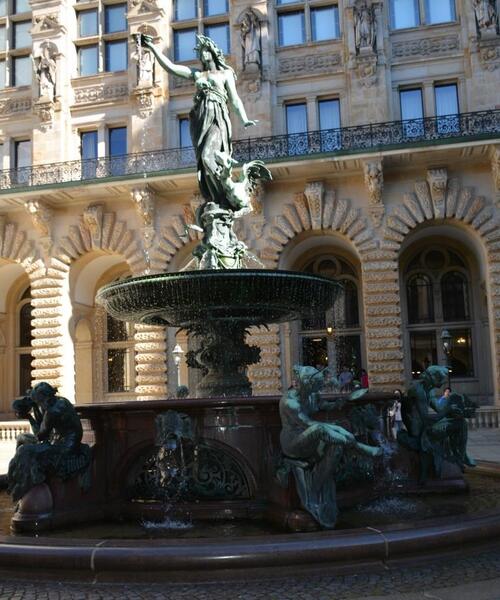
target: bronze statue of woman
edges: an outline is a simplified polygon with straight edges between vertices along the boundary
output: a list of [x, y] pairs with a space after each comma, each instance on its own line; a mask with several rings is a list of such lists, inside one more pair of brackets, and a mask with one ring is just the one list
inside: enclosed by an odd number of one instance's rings
[[201, 70], [173, 63], [170, 59], [158, 52], [149, 36], [141, 35], [140, 43], [152, 51], [161, 66], [171, 74], [194, 82], [196, 90], [193, 107], [190, 113], [190, 133], [196, 156], [200, 191], [207, 202], [213, 202], [225, 208], [227, 204], [226, 196], [220, 177], [221, 173], [220, 156], [231, 155], [232, 147], [232, 136], [229, 112], [229, 104], [236, 113], [245, 127], [256, 125], [257, 121], [248, 119], [244, 106], [236, 90], [236, 76], [233, 69], [226, 63], [223, 53], [211, 39], [202, 35], [197, 36], [196, 50], [202, 65]]

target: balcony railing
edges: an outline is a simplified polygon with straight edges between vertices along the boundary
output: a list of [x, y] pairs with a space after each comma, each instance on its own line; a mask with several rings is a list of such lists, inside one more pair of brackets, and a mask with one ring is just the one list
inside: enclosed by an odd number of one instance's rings
[[[240, 162], [258, 159], [268, 162], [276, 162], [293, 158], [300, 159], [329, 155], [336, 156], [400, 148], [497, 138], [500, 134], [500, 110], [490, 110], [457, 115], [363, 125], [343, 128], [235, 141], [233, 145], [233, 155]], [[11, 190], [114, 178], [131, 178], [156, 174], [165, 174], [194, 169], [196, 163], [193, 148], [177, 148], [111, 157], [53, 163], [0, 171], [0, 193]]]

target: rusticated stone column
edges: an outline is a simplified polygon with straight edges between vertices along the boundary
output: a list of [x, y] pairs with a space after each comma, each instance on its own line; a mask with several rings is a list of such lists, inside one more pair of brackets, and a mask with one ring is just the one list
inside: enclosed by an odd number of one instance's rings
[[265, 327], [257, 328], [252, 328], [246, 340], [248, 344], [257, 346], [261, 349], [261, 353], [259, 362], [248, 367], [248, 377], [252, 385], [252, 394], [256, 396], [261, 395], [269, 395], [281, 393], [281, 370], [280, 349], [279, 328], [275, 325], [271, 325], [268, 331]]
[[136, 386], [135, 390], [138, 400], [153, 400], [166, 398], [167, 394], [166, 337], [166, 329], [162, 327], [136, 324], [134, 337], [135, 341], [135, 350]]

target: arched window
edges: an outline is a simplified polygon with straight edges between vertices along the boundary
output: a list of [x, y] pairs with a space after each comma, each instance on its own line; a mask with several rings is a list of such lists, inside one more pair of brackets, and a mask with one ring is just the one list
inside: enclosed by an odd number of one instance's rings
[[459, 272], [454, 271], [444, 274], [441, 280], [441, 290], [443, 317], [444, 322], [453, 321], [462, 321], [470, 319], [469, 300], [468, 283], [465, 275]]
[[433, 287], [431, 279], [426, 275], [420, 273], [413, 276], [408, 280], [406, 288], [407, 293], [408, 315], [409, 323], [426, 323], [434, 321], [433, 296]]
[[132, 391], [134, 386], [133, 377], [134, 372], [133, 353], [133, 339], [131, 325], [107, 315], [104, 347], [106, 379], [106, 393], [119, 393]]
[[32, 338], [32, 322], [31, 289], [29, 286], [21, 296], [17, 306], [17, 342], [16, 346], [18, 361], [18, 385], [17, 393], [23, 394], [31, 387], [32, 373], [32, 369], [31, 365], [32, 361], [31, 350]]

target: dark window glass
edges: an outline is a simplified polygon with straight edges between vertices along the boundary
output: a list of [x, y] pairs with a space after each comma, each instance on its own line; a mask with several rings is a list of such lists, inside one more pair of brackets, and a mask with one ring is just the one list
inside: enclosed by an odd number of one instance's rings
[[79, 59], [79, 74], [82, 76], [92, 75], [98, 73], [98, 47], [93, 45], [91, 46], [85, 46], [79, 47], [78, 51]]
[[286, 106], [286, 121], [288, 137], [288, 151], [290, 155], [294, 155], [307, 154], [308, 150], [308, 139], [307, 132], [308, 128], [307, 123], [307, 111], [306, 104], [295, 104]]
[[118, 71], [123, 71], [127, 69], [127, 40], [120, 40], [116, 41], [105, 42], [105, 71], [109, 72]]
[[115, 128], [108, 129], [109, 155], [112, 156], [118, 156], [126, 154], [127, 150], [127, 131], [126, 127], [119, 127]]
[[197, 17], [197, 0], [176, 0], [175, 5], [175, 16], [176, 20], [192, 19]]
[[13, 48], [17, 49], [31, 46], [31, 36], [30, 31], [32, 27], [32, 21], [24, 21], [22, 22], [13, 22]]
[[435, 331], [430, 331], [428, 332], [410, 332], [410, 339], [412, 374], [413, 379], [418, 379], [421, 373], [430, 366], [437, 364], [438, 358], [437, 359], [436, 336]]
[[29, 0], [14, 0], [13, 5], [13, 10], [14, 14], [17, 14], [31, 11], [31, 6], [30, 8]]
[[31, 140], [26, 140], [24, 141], [16, 141], [14, 145], [14, 168], [18, 169], [31, 166]]
[[457, 377], [474, 377], [474, 369], [472, 351], [471, 331], [468, 329], [454, 329], [449, 331], [452, 336], [452, 342], [450, 358], [450, 375], [452, 378]]
[[340, 32], [338, 10], [337, 6], [326, 6], [328, 7], [311, 8], [311, 17], [312, 37], [313, 41], [320, 41], [334, 39], [340, 37]]
[[277, 0], [277, 4], [280, 5], [284, 5], [297, 3], [298, 2], [302, 0]]
[[125, 322], [114, 318], [107, 314], [107, 341], [112, 342], [127, 341], [128, 337], [127, 326]]
[[128, 391], [127, 379], [126, 374], [127, 370], [128, 350], [120, 348], [118, 349], [108, 349], [107, 354], [107, 371], [108, 393], [114, 393]]
[[457, 87], [455, 84], [435, 86], [436, 117], [438, 117], [437, 124], [439, 134], [454, 134], [460, 132], [459, 119], [458, 115], [459, 113], [458, 96]]
[[328, 366], [328, 358], [327, 339], [326, 337], [316, 338], [303, 337], [302, 340], [302, 364], [306, 366], [311, 366], [321, 368]]
[[18, 393], [23, 396], [27, 390], [31, 388], [31, 374], [32, 370], [31, 365], [32, 359], [31, 354], [20, 354], [19, 357], [19, 382]]
[[297, 12], [283, 13], [278, 15], [279, 43], [280, 46], [286, 46], [299, 44], [303, 44], [306, 38], [305, 33], [305, 19], [303, 10]]
[[230, 54], [230, 48], [229, 25], [226, 23], [222, 24], [212, 25], [207, 25], [205, 28], [205, 34], [214, 41], [224, 54]]
[[78, 14], [79, 36], [84, 37], [90, 36], [98, 34], [98, 15], [97, 10], [93, 9], [94, 10], [80, 11]]
[[340, 128], [340, 101], [331, 99], [333, 100], [322, 100], [318, 102], [319, 116], [319, 122], [321, 133], [321, 145], [322, 151], [328, 152], [337, 150], [341, 148], [341, 136], [340, 131], [336, 131]]
[[204, 0], [204, 15], [208, 16], [227, 13], [228, 11], [228, 0]]
[[407, 284], [407, 298], [409, 323], [425, 323], [434, 321], [433, 300], [433, 288], [431, 280], [425, 275], [419, 274], [410, 278]]
[[468, 320], [470, 316], [469, 302], [468, 283], [466, 278], [462, 273], [456, 272], [451, 272], [444, 275], [441, 280], [441, 287], [443, 314], [444, 321], [453, 321]]
[[359, 326], [359, 316], [358, 293], [356, 284], [350, 280], [345, 280], [340, 283], [342, 283], [343, 289], [337, 301], [339, 307], [342, 311], [339, 316], [334, 313], [334, 326], [350, 328]]
[[116, 5], [109, 5], [105, 7], [105, 33], [112, 33], [122, 31], [127, 31], [126, 4], [118, 4]]
[[426, 21], [430, 24], [435, 24], [448, 22], [456, 20], [455, 5], [455, 0], [425, 0]]
[[422, 120], [423, 118], [423, 110], [422, 93], [421, 89], [416, 89], [412, 90], [400, 90], [401, 119], [404, 121], [403, 128], [404, 135], [409, 138], [415, 138], [423, 135], [424, 129]]
[[[420, 23], [419, 9], [418, 0], [391, 0], [391, 24], [393, 29], [409, 28], [418, 26]], [[443, 0], [432, 0], [433, 3], [439, 4]]]
[[196, 54], [195, 50], [197, 29], [192, 29], [174, 30], [174, 54], [175, 60], [181, 61], [196, 60]]
[[32, 325], [31, 320], [32, 308], [31, 303], [27, 303], [22, 306], [20, 311], [19, 318], [19, 347], [27, 347], [31, 345], [32, 339]]

